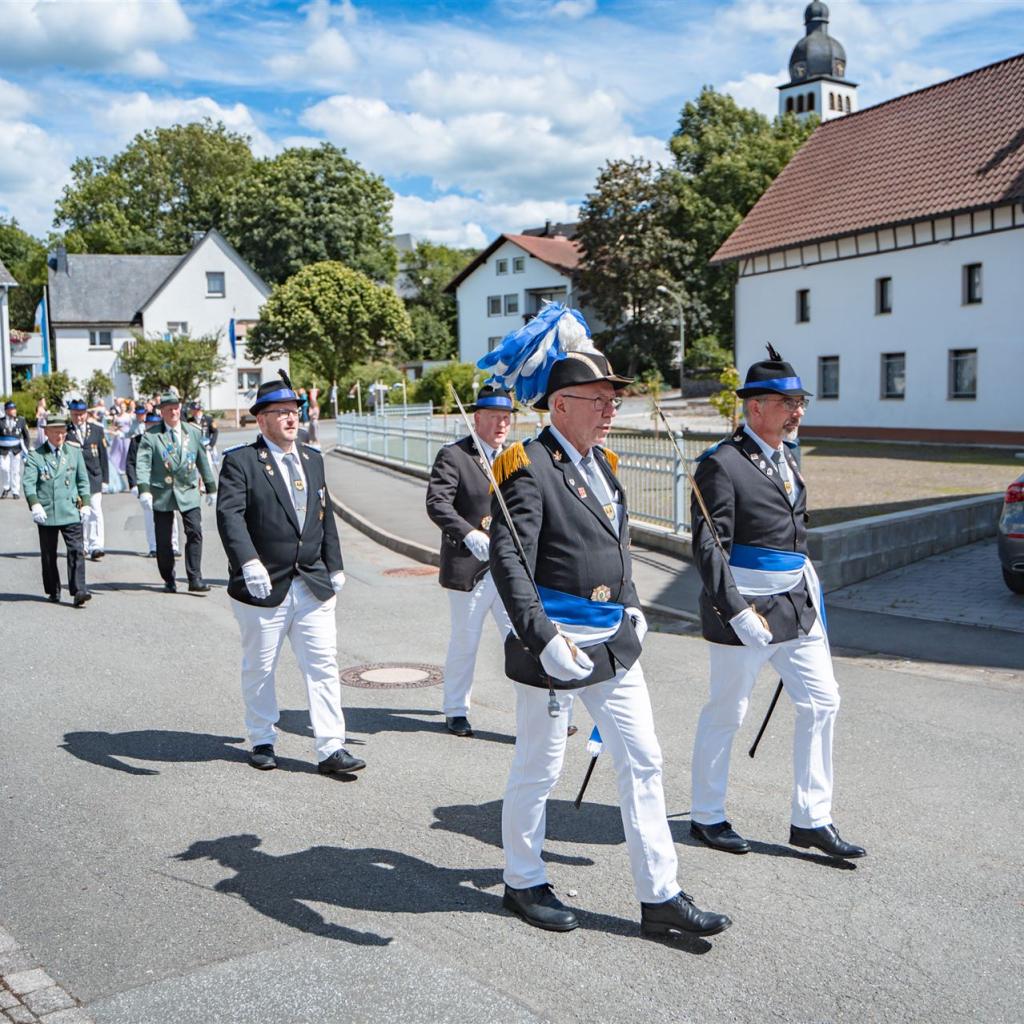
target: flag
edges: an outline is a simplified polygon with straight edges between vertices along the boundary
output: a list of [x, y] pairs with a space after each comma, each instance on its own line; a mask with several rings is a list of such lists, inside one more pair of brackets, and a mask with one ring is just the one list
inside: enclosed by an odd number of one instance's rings
[[587, 752], [593, 757], [598, 757], [602, 751], [603, 743], [598, 727], [595, 725], [587, 742]]
[[229, 319], [228, 331], [232, 357], [233, 359], [237, 359], [237, 347], [236, 326], [236, 322], [234, 318]]
[[43, 355], [42, 374], [50, 374], [50, 343], [47, 306], [46, 301], [48, 291], [44, 288], [42, 296], [36, 308], [34, 319], [34, 331], [38, 331], [41, 335], [42, 341], [42, 351]]

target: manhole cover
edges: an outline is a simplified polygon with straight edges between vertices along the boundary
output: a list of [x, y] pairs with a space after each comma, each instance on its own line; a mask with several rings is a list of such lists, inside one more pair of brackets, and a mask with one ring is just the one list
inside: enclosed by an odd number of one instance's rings
[[415, 567], [392, 568], [383, 571], [383, 576], [394, 577], [412, 577], [436, 575], [439, 571], [437, 567], [429, 566], [419, 566]]
[[380, 689], [407, 689], [420, 688], [437, 685], [443, 681], [443, 672], [440, 666], [415, 663], [372, 663], [349, 667], [340, 673], [340, 681], [345, 685], [359, 688]]

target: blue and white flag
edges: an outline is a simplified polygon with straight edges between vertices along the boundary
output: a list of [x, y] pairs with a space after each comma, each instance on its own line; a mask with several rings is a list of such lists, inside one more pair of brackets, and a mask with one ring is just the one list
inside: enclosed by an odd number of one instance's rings
[[228, 331], [229, 339], [233, 359], [237, 359], [237, 347], [236, 322], [234, 318], [229, 319]]

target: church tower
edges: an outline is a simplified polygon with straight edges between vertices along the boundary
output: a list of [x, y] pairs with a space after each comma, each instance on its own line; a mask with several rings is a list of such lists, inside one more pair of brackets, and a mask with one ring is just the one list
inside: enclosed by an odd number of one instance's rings
[[779, 114], [792, 113], [802, 120], [816, 113], [823, 122], [857, 110], [856, 85], [846, 79], [846, 55], [843, 46], [828, 34], [829, 10], [825, 3], [815, 0], [806, 7], [804, 17], [806, 29], [805, 37], [796, 44], [789, 61], [790, 82], [779, 87]]

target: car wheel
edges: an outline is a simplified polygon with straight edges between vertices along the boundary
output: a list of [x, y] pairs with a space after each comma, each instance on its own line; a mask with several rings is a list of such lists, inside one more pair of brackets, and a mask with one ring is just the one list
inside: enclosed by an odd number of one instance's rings
[[1013, 592], [1019, 594], [1024, 594], [1024, 573], [1012, 571], [1004, 568], [1002, 571], [1004, 580], [1008, 588]]

